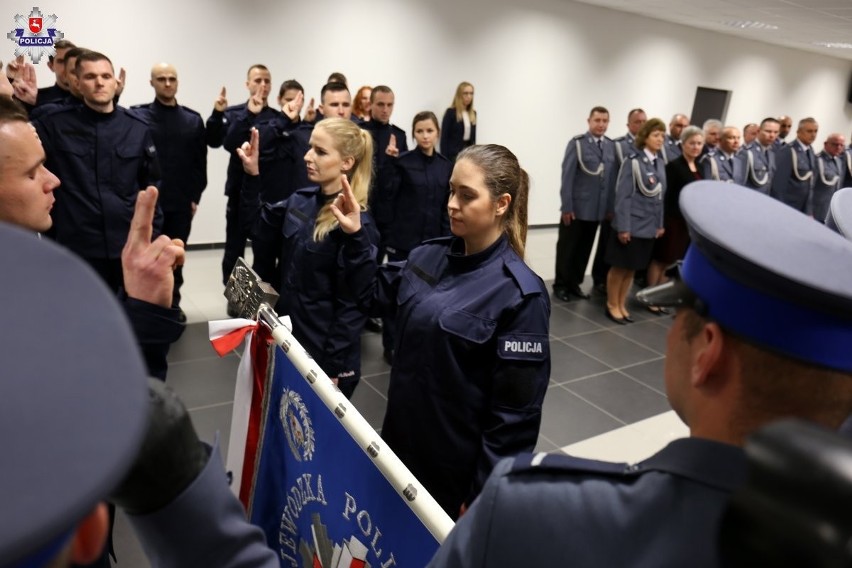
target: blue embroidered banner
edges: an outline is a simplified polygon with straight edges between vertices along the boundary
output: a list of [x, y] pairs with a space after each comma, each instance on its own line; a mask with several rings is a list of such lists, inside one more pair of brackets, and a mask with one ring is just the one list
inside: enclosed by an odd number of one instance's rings
[[250, 509], [250, 521], [265, 530], [269, 546], [279, 554], [281, 566], [309, 568], [423, 567], [437, 550], [438, 543], [332, 413], [323, 403], [280, 348], [276, 346], [272, 378], [267, 384], [264, 406], [264, 420]]

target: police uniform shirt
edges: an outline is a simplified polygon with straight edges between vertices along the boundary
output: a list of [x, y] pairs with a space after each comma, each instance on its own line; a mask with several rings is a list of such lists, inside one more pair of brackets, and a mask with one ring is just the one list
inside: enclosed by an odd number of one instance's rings
[[815, 181], [816, 159], [811, 147], [804, 145], [799, 139], [781, 148], [776, 153], [776, 173], [773, 179], [770, 195], [795, 209], [808, 214], [812, 214], [812, 207], [813, 189]]
[[57, 83], [49, 87], [45, 87], [38, 89], [37, 97], [35, 106], [37, 107], [51, 103], [62, 102], [66, 97], [70, 96], [70, 92], [68, 90], [61, 88]]
[[457, 517], [461, 503], [470, 503], [480, 491], [490, 471], [501, 458], [534, 448], [538, 438], [542, 405], [550, 374], [549, 329], [550, 301], [543, 282], [512, 250], [505, 235], [484, 251], [464, 256], [464, 242], [455, 236], [432, 240], [412, 251], [405, 265], [388, 265], [380, 274], [382, 296], [379, 301], [389, 310], [396, 310], [397, 333], [382, 437], [452, 518]]
[[816, 156], [817, 166], [814, 175], [814, 183], [812, 203], [812, 214], [816, 220], [823, 222], [828, 213], [832, 195], [840, 188], [840, 184], [843, 179], [844, 170], [843, 155], [836, 157], [829, 154], [824, 150]]
[[[119, 259], [127, 237], [138, 191], [149, 185], [159, 185], [159, 171], [155, 147], [150, 129], [144, 119], [120, 106], [110, 113], [99, 113], [84, 105], [59, 106], [54, 111], [33, 122], [46, 152], [46, 165], [62, 182], [61, 190], [56, 193], [56, 202], [52, 213], [55, 239], [86, 259]], [[162, 213], [158, 205], [155, 221], [155, 233], [159, 232], [162, 222]]]
[[660, 452], [638, 464], [609, 463], [552, 454], [525, 455], [499, 463], [479, 498], [459, 520], [429, 565], [433, 568], [552, 566], [560, 564], [591, 567], [640, 566], [655, 567], [664, 566], [715, 567], [720, 565], [716, 544], [717, 528], [731, 492], [746, 481], [746, 461], [743, 449], [708, 440], [688, 438], [674, 441]]
[[590, 132], [576, 136], [567, 144], [562, 164], [561, 205], [562, 213], [573, 212], [577, 219], [588, 221], [601, 221], [612, 207], [615, 177], [617, 173], [616, 144], [607, 137], [595, 138]]
[[738, 154], [728, 154], [720, 150], [714, 153], [706, 155], [699, 161], [702, 165], [703, 169], [704, 178], [743, 185], [746, 179], [745, 164], [739, 159]]
[[167, 106], [156, 100], [151, 103], [134, 106], [132, 110], [147, 120], [151, 128], [153, 139], [157, 150], [162, 176], [159, 201], [164, 211], [188, 211], [193, 203], [200, 203], [201, 195], [207, 184], [207, 149], [203, 119], [200, 114], [189, 108], [179, 105]]
[[765, 194], [769, 193], [776, 167], [775, 161], [776, 157], [772, 147], [763, 147], [759, 142], [755, 140], [744, 147], [738, 155], [737, 159], [742, 162], [742, 169], [745, 176], [745, 186], [759, 191]]
[[389, 187], [387, 177], [393, 174], [389, 171], [394, 158], [386, 154], [391, 135], [395, 136], [396, 147], [401, 154], [408, 151], [407, 138], [405, 131], [390, 123], [382, 124], [375, 120], [362, 123], [361, 128], [371, 133], [374, 143], [373, 159], [374, 163], [374, 177], [369, 199], [369, 204], [380, 232], [384, 233], [392, 219], [392, 203], [386, 192]]
[[681, 156], [682, 154], [682, 149], [680, 141], [672, 137], [668, 132], [665, 136], [665, 141], [661, 151], [662, 156], [666, 164]]
[[633, 237], [654, 239], [658, 228], [663, 228], [663, 198], [665, 190], [665, 166], [660, 158], [654, 156], [647, 150], [636, 149], [624, 163], [619, 171], [615, 194], [615, 215], [612, 221], [612, 228], [617, 232], [628, 232]]
[[636, 150], [635, 143], [635, 137], [629, 132], [622, 136], [614, 139], [616, 156], [618, 161], [618, 165], [620, 165]]

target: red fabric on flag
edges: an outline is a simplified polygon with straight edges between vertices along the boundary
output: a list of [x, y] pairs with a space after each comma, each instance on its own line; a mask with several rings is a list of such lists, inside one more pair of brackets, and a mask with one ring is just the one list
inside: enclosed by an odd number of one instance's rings
[[222, 357], [234, 350], [243, 342], [247, 333], [258, 328], [257, 323], [253, 326], [248, 326], [236, 329], [220, 337], [211, 340], [214, 349], [220, 357]]
[[259, 325], [252, 339], [251, 346], [253, 388], [250, 408], [249, 419], [239, 497], [245, 509], [249, 509], [250, 500], [259, 440], [262, 427], [262, 408], [267, 370], [269, 362], [269, 348], [273, 341], [271, 333], [266, 326]]

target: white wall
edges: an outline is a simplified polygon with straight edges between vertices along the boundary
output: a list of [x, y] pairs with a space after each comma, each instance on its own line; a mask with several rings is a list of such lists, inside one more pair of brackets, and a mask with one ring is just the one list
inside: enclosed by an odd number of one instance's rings
[[[432, 109], [441, 117], [459, 81], [468, 80], [476, 86], [476, 105], [480, 114], [478, 141], [504, 144], [515, 152], [534, 180], [529, 212], [532, 225], [557, 222], [560, 162], [567, 139], [584, 130], [588, 109], [601, 103], [612, 112], [611, 137], [623, 135], [627, 110], [638, 105], [667, 121], [674, 112], [690, 112], [696, 86], [733, 90], [727, 122], [740, 126], [768, 115], [815, 116], [824, 134], [833, 129], [849, 134], [852, 108], [845, 102], [852, 62], [725, 36], [563, 0], [527, 0], [524, 6], [510, 0], [349, 0], [319, 0], [308, 2], [261, 0], [168, 1], [156, 0], [129, 4], [88, 0], [56, 0], [39, 6], [46, 14], [57, 13], [59, 29], [79, 45], [103, 51], [129, 72], [123, 106], [151, 100], [148, 71], [153, 63], [164, 60], [178, 66], [181, 83], [178, 101], [199, 111], [206, 118], [222, 85], [226, 85], [231, 105], [243, 101], [245, 71], [251, 63], [264, 62], [272, 71], [275, 94], [281, 81], [295, 77], [306, 87], [308, 97], [316, 95], [330, 71], [344, 71], [354, 89], [363, 84], [388, 83], [397, 93], [394, 122], [410, 133], [410, 119], [418, 110]], [[227, 157], [223, 149], [209, 150], [209, 185], [195, 223], [191, 243], [224, 241], [224, 179]], [[45, 63], [39, 66], [39, 80], [45, 85], [53, 82]], [[0, 55], [6, 61], [11, 55], [13, 42], [5, 40]], [[6, 9], [8, 29], [13, 27], [12, 10]], [[13, 9], [25, 11], [31, 4], [21, 4]]]

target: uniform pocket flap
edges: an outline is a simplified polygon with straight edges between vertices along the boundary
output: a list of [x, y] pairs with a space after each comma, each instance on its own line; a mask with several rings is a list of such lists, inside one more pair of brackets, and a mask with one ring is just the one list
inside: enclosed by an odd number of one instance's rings
[[439, 324], [442, 330], [477, 344], [482, 344], [489, 340], [493, 335], [496, 328], [496, 321], [480, 317], [476, 315], [463, 311], [448, 308], [444, 310], [439, 318]]

